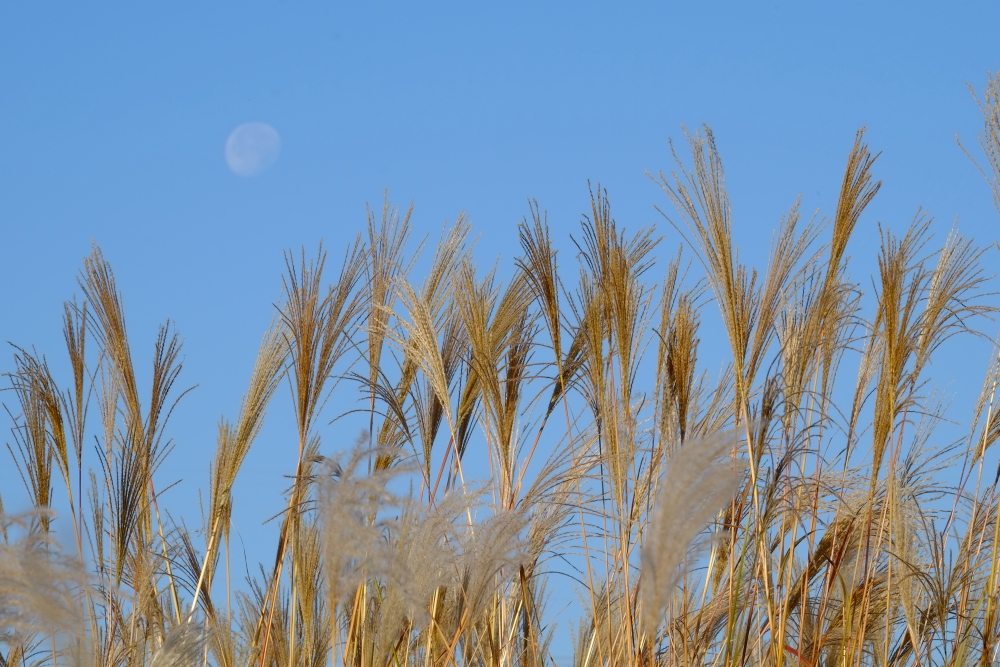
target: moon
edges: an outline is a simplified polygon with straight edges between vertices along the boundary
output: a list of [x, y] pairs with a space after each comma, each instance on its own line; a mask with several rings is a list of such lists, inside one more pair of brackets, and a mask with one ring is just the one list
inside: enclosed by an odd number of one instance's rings
[[257, 176], [275, 162], [280, 151], [281, 141], [278, 132], [269, 124], [257, 121], [245, 123], [237, 127], [230, 133], [225, 146], [225, 158], [230, 169], [236, 174], [243, 177]]

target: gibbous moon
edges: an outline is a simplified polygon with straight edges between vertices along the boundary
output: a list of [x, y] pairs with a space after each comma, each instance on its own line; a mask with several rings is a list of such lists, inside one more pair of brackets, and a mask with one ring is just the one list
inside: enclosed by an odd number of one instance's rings
[[269, 167], [277, 159], [281, 146], [280, 136], [274, 128], [266, 123], [254, 121], [242, 124], [233, 130], [226, 141], [225, 152], [226, 161], [230, 169], [239, 176], [250, 177], [259, 174]]

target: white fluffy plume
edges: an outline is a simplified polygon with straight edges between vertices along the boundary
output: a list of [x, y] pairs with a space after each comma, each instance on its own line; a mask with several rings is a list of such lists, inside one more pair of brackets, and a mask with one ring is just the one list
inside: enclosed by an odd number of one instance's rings
[[54, 540], [47, 534], [34, 530], [31, 519], [45, 512], [40, 510], [20, 517], [0, 516], [0, 528], [5, 535], [9, 527], [26, 532], [22, 538], [11, 543], [0, 542], [0, 640], [6, 633], [23, 632], [65, 633], [79, 636], [83, 632], [82, 615], [76, 596], [86, 585], [86, 578], [81, 564], [75, 559], [62, 554]]
[[691, 546], [724, 506], [732, 500], [742, 481], [745, 465], [731, 456], [738, 438], [731, 430], [700, 440], [688, 441], [669, 458], [659, 483], [656, 505], [641, 552], [641, 570], [643, 603], [642, 622], [647, 631], [652, 633], [658, 625]]

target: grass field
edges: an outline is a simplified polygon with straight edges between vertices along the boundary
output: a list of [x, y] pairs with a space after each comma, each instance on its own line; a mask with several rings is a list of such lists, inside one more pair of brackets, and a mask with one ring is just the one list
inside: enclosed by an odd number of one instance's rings
[[[178, 400], [180, 340], [168, 325], [160, 330], [150, 388], [140, 389], [113, 270], [96, 247], [80, 271], [81, 300], [65, 304], [64, 333], [73, 381], [58, 385], [44, 356], [16, 347], [4, 400], [13, 425], [9, 448], [35, 512], [0, 516], [0, 665], [309, 665], [553, 665], [547, 588], [574, 580], [583, 596], [573, 640], [575, 665], [994, 665], [1000, 650], [1000, 486], [986, 455], [1000, 436], [1000, 356], [981, 370], [983, 388], [976, 406], [946, 414], [933, 395], [929, 368], [937, 348], [953, 337], [983, 336], [995, 311], [989, 274], [998, 250], [955, 234], [933, 235], [929, 221], [918, 220], [901, 235], [883, 231], [875, 275], [860, 281], [849, 274], [848, 245], [859, 219], [879, 188], [876, 159], [860, 131], [848, 157], [836, 211], [825, 221], [806, 222], [793, 206], [775, 234], [768, 266], [759, 271], [741, 262], [733, 243], [721, 160], [707, 127], [677, 146], [675, 170], [656, 177], [665, 195], [663, 213], [687, 242], [685, 253], [657, 263], [654, 230], [625, 231], [615, 223], [606, 193], [594, 189], [578, 246], [558, 255], [543, 213], [535, 207], [519, 228], [522, 252], [507, 281], [478, 270], [469, 252], [470, 226], [461, 218], [432, 250], [430, 270], [415, 280], [409, 214], [387, 204], [369, 217], [367, 230], [333, 267], [325, 252], [288, 254], [282, 301], [260, 348], [239, 414], [220, 425], [201, 531], [187, 531], [160, 506], [155, 472], [166, 454], [167, 423]], [[232, 489], [279, 385], [292, 387], [298, 456], [271, 561], [256, 578], [242, 583], [230, 556]], [[1000, 77], [993, 77], [980, 100], [985, 122], [975, 156], [1000, 208]], [[699, 328], [710, 308], [718, 312], [728, 340], [727, 367], [717, 376], [699, 366]], [[356, 398], [369, 426], [355, 445], [320, 441], [319, 429]], [[57, 520], [74, 544], [60, 546], [50, 533], [56, 487], [69, 501]], [[962, 422], [965, 437], [942, 446], [933, 429], [946, 418]], [[486, 483], [465, 475], [476, 467], [490, 472]]]

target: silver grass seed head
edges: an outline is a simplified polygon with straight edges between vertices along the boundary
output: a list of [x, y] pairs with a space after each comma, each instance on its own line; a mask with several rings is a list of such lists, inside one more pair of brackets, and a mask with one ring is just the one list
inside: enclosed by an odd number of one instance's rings
[[0, 515], [0, 525], [5, 530], [15, 527], [29, 531], [20, 539], [11, 543], [0, 543], [0, 633], [36, 632], [59, 633], [79, 636], [83, 633], [82, 614], [77, 603], [77, 593], [88, 585], [82, 564], [75, 559], [62, 554], [51, 536], [31, 531], [32, 520], [43, 514], [51, 516], [51, 512], [37, 511], [17, 517]]
[[207, 636], [203, 625], [192, 618], [171, 629], [167, 634], [162, 644], [152, 659], [151, 667], [194, 667], [202, 663], [204, 656], [205, 644]]
[[745, 465], [731, 456], [737, 442], [736, 433], [730, 431], [699, 440], [688, 441], [667, 460], [665, 472], [660, 480], [654, 511], [641, 553], [641, 566], [643, 602], [642, 621], [647, 632], [654, 633], [678, 579], [680, 569], [687, 559], [689, 549], [722, 508], [731, 501], [743, 481]]

